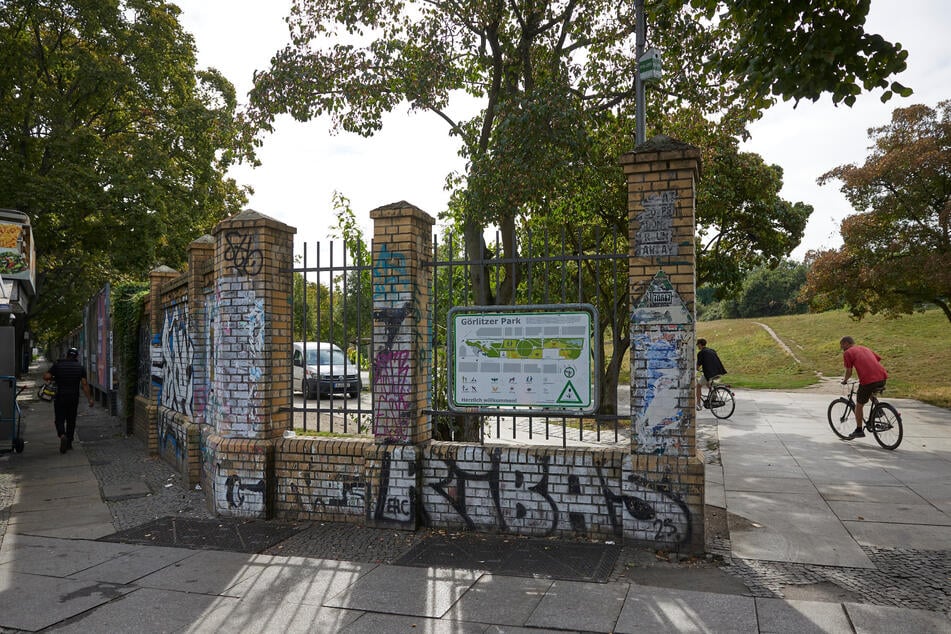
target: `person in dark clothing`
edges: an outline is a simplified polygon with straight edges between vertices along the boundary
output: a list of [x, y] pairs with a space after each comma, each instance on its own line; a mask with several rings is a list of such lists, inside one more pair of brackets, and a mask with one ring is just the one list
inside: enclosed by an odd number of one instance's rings
[[718, 355], [714, 349], [707, 347], [707, 341], [702, 338], [697, 340], [698, 351], [697, 358], [697, 368], [701, 373], [698, 377], [696, 388], [696, 407], [698, 411], [703, 409], [701, 391], [701, 387], [705, 386], [709, 387], [711, 381], [727, 373]]
[[56, 429], [60, 439], [60, 453], [64, 453], [72, 447], [75, 431], [80, 390], [84, 393], [88, 400], [90, 408], [94, 406], [94, 401], [87, 381], [85, 367], [78, 361], [79, 351], [75, 348], [70, 348], [65, 359], [57, 360], [44, 375], [45, 381], [55, 380], [57, 386], [56, 395], [54, 399], [54, 412]]

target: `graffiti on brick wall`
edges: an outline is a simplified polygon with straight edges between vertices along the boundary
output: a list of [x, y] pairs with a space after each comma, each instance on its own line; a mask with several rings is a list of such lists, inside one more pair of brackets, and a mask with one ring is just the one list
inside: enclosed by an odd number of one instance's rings
[[187, 441], [185, 429], [175, 419], [174, 413], [170, 409], [160, 408], [157, 417], [157, 432], [159, 453], [169, 459], [175, 464], [180, 467], [185, 464], [187, 453]]
[[393, 442], [403, 442], [408, 440], [413, 419], [415, 415], [412, 398], [412, 373], [411, 350], [415, 345], [415, 323], [419, 317], [406, 267], [406, 259], [403, 254], [392, 252], [384, 243], [375, 259], [373, 270], [373, 317], [381, 345], [376, 351], [373, 376], [374, 406], [374, 434]]
[[414, 448], [404, 447], [383, 454], [380, 465], [379, 478], [375, 497], [368, 508], [368, 512], [376, 522], [394, 524], [415, 527], [417, 500], [416, 475], [416, 454]]
[[187, 314], [182, 306], [166, 309], [162, 330], [158, 342], [158, 351], [153, 345], [152, 380], [158, 391], [158, 404], [191, 417], [193, 413], [193, 379], [194, 345], [189, 335]]
[[368, 495], [368, 485], [361, 473], [336, 473], [328, 480], [312, 479], [310, 472], [303, 472], [303, 483], [292, 482], [287, 486], [299, 509], [304, 512], [337, 512], [363, 516], [366, 510], [366, 502]]
[[241, 477], [236, 474], [230, 474], [225, 481], [225, 497], [229, 509], [239, 509], [244, 507], [247, 497], [247, 493], [252, 493], [261, 498], [256, 498], [256, 507], [263, 507], [263, 497], [266, 490], [266, 486], [263, 479], [253, 483], [247, 484], [242, 481]]
[[692, 418], [690, 406], [693, 383], [693, 322], [692, 315], [663, 271], [659, 271], [649, 281], [643, 294], [633, 305], [631, 331], [633, 354], [632, 383], [633, 392], [632, 413], [637, 453], [680, 455], [692, 451], [683, 441]]
[[226, 231], [224, 236], [226, 244], [223, 256], [225, 261], [232, 266], [237, 274], [248, 276], [256, 276], [263, 268], [263, 255], [261, 250], [254, 248], [253, 236], [249, 234], [243, 234], [234, 230]]
[[647, 195], [642, 200], [642, 211], [637, 214], [638, 227], [635, 239], [635, 257], [665, 257], [677, 255], [678, 248], [673, 235], [673, 221], [676, 210], [676, 191], [665, 191]]
[[212, 370], [209, 377], [211, 388], [207, 399], [208, 422], [214, 422], [226, 436], [230, 430], [220, 428], [221, 423], [230, 428], [237, 424], [250, 426], [260, 422], [255, 406], [258, 386], [264, 375], [266, 314], [263, 299], [258, 299], [253, 291], [242, 289], [243, 278], [222, 277], [217, 280], [215, 293], [205, 301], [209, 318], [209, 332], [212, 349], [209, 354]]
[[423, 486], [437, 495], [426, 494], [422, 500], [426, 524], [454, 526], [461, 522], [469, 530], [493, 530], [538, 536], [568, 533], [584, 535], [590, 532], [629, 536], [656, 542], [674, 544], [690, 541], [691, 533], [690, 513], [683, 501], [665, 485], [659, 486], [631, 473], [622, 489], [621, 483], [613, 484], [598, 464], [553, 464], [552, 456], [531, 456], [528, 462], [511, 461], [511, 456], [497, 449], [476, 449], [475, 459], [463, 460], [448, 458], [430, 461], [428, 466], [445, 475], [425, 481]]

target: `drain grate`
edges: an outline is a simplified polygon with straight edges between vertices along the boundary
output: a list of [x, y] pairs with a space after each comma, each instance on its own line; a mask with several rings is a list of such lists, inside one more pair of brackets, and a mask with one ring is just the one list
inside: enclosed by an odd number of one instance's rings
[[409, 566], [429, 566], [478, 569], [498, 574], [604, 583], [608, 581], [620, 551], [620, 546], [612, 544], [522, 538], [511, 536], [461, 534], [431, 537], [414, 547], [394, 563]]
[[219, 550], [248, 553], [259, 553], [304, 529], [306, 524], [287, 524], [268, 521], [225, 518], [210, 519], [175, 517], [165, 517], [100, 538], [98, 541], [198, 549]]

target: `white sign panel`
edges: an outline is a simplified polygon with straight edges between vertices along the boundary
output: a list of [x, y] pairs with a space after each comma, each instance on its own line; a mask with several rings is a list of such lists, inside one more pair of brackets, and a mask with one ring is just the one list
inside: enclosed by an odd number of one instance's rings
[[502, 312], [476, 312], [470, 308], [453, 310], [449, 315], [451, 392], [450, 405], [455, 408], [503, 407], [541, 407], [584, 412], [594, 411], [594, 382], [591, 344], [594, 328], [593, 312], [588, 310], [561, 311], [514, 310]]

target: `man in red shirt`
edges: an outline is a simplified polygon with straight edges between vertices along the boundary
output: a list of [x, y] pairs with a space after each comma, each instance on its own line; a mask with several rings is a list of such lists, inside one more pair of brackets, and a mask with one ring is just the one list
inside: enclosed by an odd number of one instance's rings
[[846, 372], [841, 384], [846, 384], [851, 377], [854, 368], [858, 377], [859, 383], [856, 402], [855, 413], [857, 428], [849, 437], [849, 439], [864, 437], [863, 424], [863, 414], [864, 406], [870, 399], [872, 394], [884, 388], [888, 374], [880, 362], [881, 357], [867, 347], [856, 345], [854, 339], [849, 336], [844, 336], [840, 341]]

